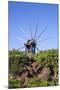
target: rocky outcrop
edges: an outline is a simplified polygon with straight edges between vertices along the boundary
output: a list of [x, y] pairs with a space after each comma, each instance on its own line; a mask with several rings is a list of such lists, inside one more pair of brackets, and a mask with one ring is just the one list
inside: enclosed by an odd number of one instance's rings
[[38, 73], [38, 77], [39, 79], [48, 80], [49, 78], [49, 76], [51, 72], [49, 68], [45, 67], [45, 69], [44, 67], [39, 75]]
[[[30, 57], [30, 56], [26, 58], [28, 64], [25, 65], [25, 67], [23, 67], [23, 71], [17, 74], [16, 72], [13, 76], [10, 77], [11, 80], [12, 78], [18, 80], [22, 82], [24, 87], [27, 86], [28, 80], [29, 78], [35, 76], [33, 75], [37, 76], [38, 79], [47, 80], [52, 79], [52, 81], [54, 77], [54, 73], [52, 69], [50, 68], [52, 67], [41, 67], [41, 65], [34, 60]], [[56, 76], [55, 77], [56, 79]]]

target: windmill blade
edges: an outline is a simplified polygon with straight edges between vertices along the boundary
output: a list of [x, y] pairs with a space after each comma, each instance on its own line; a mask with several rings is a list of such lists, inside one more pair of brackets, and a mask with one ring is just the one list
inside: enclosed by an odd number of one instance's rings
[[50, 37], [43, 39], [37, 42], [38, 43], [51, 39], [51, 37]]
[[20, 29], [25, 35], [27, 39], [29, 37], [27, 33], [25, 32], [21, 26], [19, 26]]
[[23, 45], [23, 47], [16, 49], [18, 50], [26, 47], [24, 47]]
[[37, 41], [43, 33], [44, 33], [47, 28], [47, 25], [38, 36], [35, 41]]
[[27, 41], [21, 38], [17, 37], [16, 37], [17, 40], [20, 40], [24, 42]]
[[37, 24], [34, 36], [34, 40], [35, 40], [37, 31], [38, 29], [38, 24], [40, 23], [37, 23]]
[[30, 23], [30, 27], [31, 39], [33, 38], [33, 37], [31, 29], [31, 25]]
[[36, 46], [37, 51], [39, 51], [40, 53], [40, 51]]

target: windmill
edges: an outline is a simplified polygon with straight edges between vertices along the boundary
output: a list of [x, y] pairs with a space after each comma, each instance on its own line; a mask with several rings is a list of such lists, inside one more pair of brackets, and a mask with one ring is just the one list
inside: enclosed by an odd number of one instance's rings
[[[40, 51], [37, 46], [37, 41], [40, 37], [45, 31], [47, 28], [47, 26], [43, 29], [41, 33], [36, 37], [38, 28], [38, 22], [36, 28], [35, 32], [34, 37], [32, 36], [31, 25], [30, 27], [31, 39], [28, 39], [26, 43], [24, 43], [24, 47], [18, 48], [17, 50], [24, 48], [25, 48], [25, 52], [35, 54], [37, 49], [37, 51]], [[47, 38], [44, 39], [40, 41], [43, 41], [49, 39]], [[40, 42], [39, 40], [38, 44]], [[25, 33], [24, 30], [23, 32]], [[18, 39], [18, 38], [17, 37], [17, 39]]]

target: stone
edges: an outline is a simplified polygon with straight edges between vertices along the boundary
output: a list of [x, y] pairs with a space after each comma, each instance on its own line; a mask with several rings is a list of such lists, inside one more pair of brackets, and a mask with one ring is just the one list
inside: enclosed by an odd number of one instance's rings
[[31, 67], [29, 66], [27, 66], [27, 69], [30, 75], [33, 75], [33, 71]]
[[40, 79], [47, 80], [49, 79], [50, 72], [51, 72], [49, 68], [45, 67], [45, 69], [44, 67], [40, 74], [38, 74], [38, 78]]

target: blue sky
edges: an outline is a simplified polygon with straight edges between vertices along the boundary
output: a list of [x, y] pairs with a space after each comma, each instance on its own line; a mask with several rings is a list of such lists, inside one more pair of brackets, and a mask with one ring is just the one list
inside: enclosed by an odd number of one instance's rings
[[8, 6], [8, 22], [9, 38], [9, 49], [11, 49], [16, 48], [16, 49], [20, 47], [24, 46], [24, 42], [25, 42], [29, 39], [31, 38], [30, 27], [31, 24], [31, 29], [34, 37], [34, 35], [37, 23], [39, 22], [38, 27], [37, 33], [36, 35], [36, 39], [37, 37], [46, 26], [48, 26], [46, 30], [41, 36], [38, 40], [37, 42], [41, 40], [43, 40], [47, 38], [51, 38], [50, 39], [43, 41], [40, 42], [38, 46], [39, 50], [55, 48], [59, 47], [58, 46], [58, 42], [57, 44], [58, 40], [58, 5], [56, 4], [49, 4], [35, 3], [19, 2], [9, 1]]

